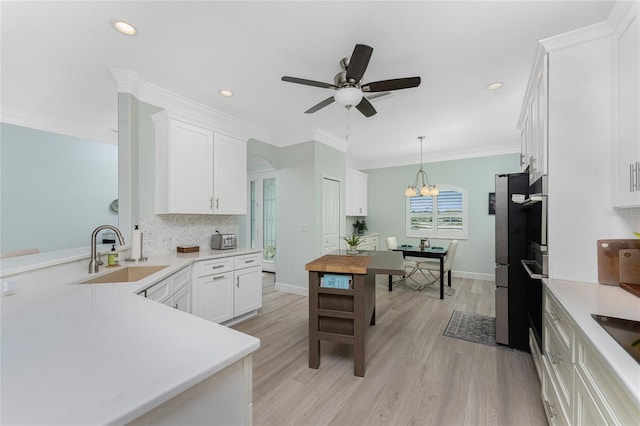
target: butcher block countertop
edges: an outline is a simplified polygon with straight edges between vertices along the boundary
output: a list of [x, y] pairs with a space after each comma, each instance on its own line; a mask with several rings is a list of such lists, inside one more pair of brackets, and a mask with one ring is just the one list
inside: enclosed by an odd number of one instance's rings
[[316, 259], [313, 261], [305, 265], [305, 269], [309, 271], [342, 273], [359, 274], [367, 274], [367, 266], [372, 258], [368, 256], [348, 255], [337, 255], [329, 254]]
[[310, 262], [305, 265], [306, 271], [357, 274], [366, 274], [371, 273], [380, 274], [403, 275], [405, 274], [403, 257], [401, 252], [381, 251], [359, 251], [357, 255], [348, 254], [343, 250], [339, 250], [329, 254], [325, 255]]

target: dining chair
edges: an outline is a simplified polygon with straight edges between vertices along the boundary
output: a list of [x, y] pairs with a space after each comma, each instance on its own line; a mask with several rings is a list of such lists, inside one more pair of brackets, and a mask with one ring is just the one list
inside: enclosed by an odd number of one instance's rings
[[[405, 284], [414, 290], [420, 290], [426, 286], [436, 281], [437, 277], [430, 281], [430, 278], [426, 276], [425, 272], [422, 268], [422, 264], [424, 264], [424, 258], [412, 257], [404, 257], [404, 264], [405, 270], [410, 269], [408, 273], [403, 277], [395, 281], [394, 283], [403, 283]], [[387, 248], [391, 250], [397, 249], [397, 238], [393, 236], [386, 238]], [[414, 275], [419, 272], [427, 281], [426, 283], [415, 280]]]
[[[458, 244], [458, 240], [452, 240], [449, 244], [447, 250], [447, 254], [444, 261], [443, 268], [444, 273], [448, 274], [448, 286], [451, 287], [451, 271], [453, 263], [455, 259]], [[434, 262], [424, 261], [426, 262], [421, 262], [420, 268], [428, 270], [431, 275], [437, 280], [439, 280], [439, 276], [440, 268], [439, 262], [432, 261]], [[438, 275], [434, 274], [435, 271]]]

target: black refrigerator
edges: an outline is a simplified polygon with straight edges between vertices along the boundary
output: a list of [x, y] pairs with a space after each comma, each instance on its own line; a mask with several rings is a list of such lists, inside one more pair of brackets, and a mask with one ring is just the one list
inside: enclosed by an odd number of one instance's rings
[[513, 201], [514, 195], [526, 198], [528, 193], [529, 178], [527, 173], [508, 174], [496, 175], [495, 182], [495, 282], [496, 342], [517, 349], [529, 351], [528, 337], [527, 292], [528, 276], [520, 261], [527, 258], [528, 253], [527, 211], [525, 206]]

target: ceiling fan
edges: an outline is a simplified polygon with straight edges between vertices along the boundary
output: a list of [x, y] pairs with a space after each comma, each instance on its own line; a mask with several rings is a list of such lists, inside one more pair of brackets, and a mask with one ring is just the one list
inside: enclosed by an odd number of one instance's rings
[[351, 56], [344, 58], [339, 62], [343, 70], [334, 77], [334, 84], [287, 76], [282, 76], [282, 81], [335, 90], [335, 94], [310, 108], [304, 113], [313, 113], [335, 102], [349, 109], [354, 105], [365, 117], [371, 117], [377, 112], [369, 100], [363, 95], [367, 93], [382, 92], [416, 87], [420, 85], [421, 77], [413, 77], [385, 80], [363, 84], [361, 82], [374, 49], [369, 46], [357, 43]]

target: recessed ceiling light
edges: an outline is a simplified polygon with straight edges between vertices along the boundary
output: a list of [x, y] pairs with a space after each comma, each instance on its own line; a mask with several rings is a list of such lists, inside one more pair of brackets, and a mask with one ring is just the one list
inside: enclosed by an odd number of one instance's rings
[[487, 90], [495, 90], [500, 88], [504, 85], [503, 84], [502, 82], [493, 82], [489, 84], [486, 87]]
[[219, 91], [219, 94], [224, 97], [229, 97], [233, 96], [233, 92], [229, 90], [224, 89]]
[[131, 36], [136, 35], [137, 31], [134, 26], [127, 22], [123, 20], [119, 19], [112, 19], [111, 22], [112, 26], [118, 31], [123, 34]]

